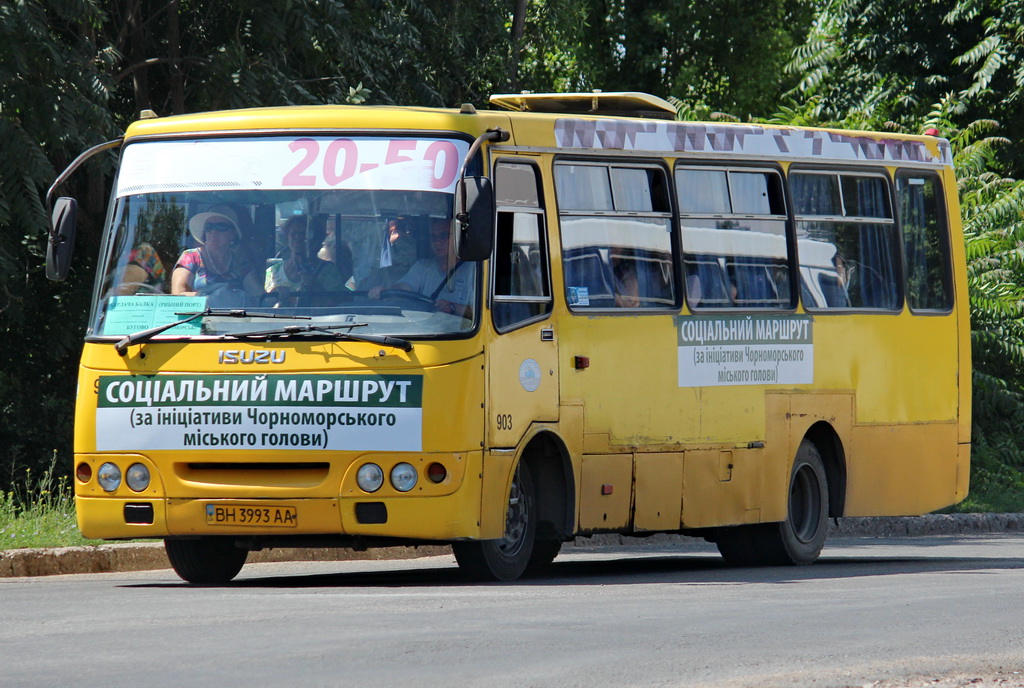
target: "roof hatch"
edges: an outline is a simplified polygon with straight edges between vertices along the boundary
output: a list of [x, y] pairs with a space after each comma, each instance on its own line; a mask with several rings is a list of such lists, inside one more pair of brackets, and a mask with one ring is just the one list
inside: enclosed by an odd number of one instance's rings
[[491, 95], [489, 103], [508, 110], [557, 114], [580, 114], [614, 116], [640, 117], [673, 120], [676, 116], [676, 108], [665, 100], [656, 96], [638, 92], [604, 92], [598, 90], [588, 93], [539, 93], [501, 94]]

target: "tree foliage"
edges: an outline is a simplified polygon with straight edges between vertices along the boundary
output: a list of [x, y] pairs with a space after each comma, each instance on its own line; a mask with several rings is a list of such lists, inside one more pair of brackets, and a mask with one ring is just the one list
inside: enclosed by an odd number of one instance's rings
[[781, 70], [791, 49], [801, 42], [813, 15], [810, 0], [768, 0], [756, 4], [731, 0], [713, 3], [683, 2], [675, 0], [537, 0], [530, 4], [524, 52], [523, 88], [571, 90], [639, 91], [674, 97], [693, 106], [730, 112], [743, 117], [769, 111], [781, 93], [796, 82]]
[[[817, 96], [819, 118], [840, 122], [859, 112], [865, 120], [889, 122], [908, 128], [927, 119], [931, 106], [951, 94], [957, 98], [958, 110], [951, 121], [954, 125], [993, 118], [1007, 131], [1019, 131], [1024, 123], [1024, 3], [1018, 0], [824, 0], [804, 44], [797, 48], [787, 68], [800, 82], [790, 96], [803, 100]], [[992, 164], [1002, 164], [1014, 177], [1024, 177], [1024, 154], [1016, 147], [1004, 147]]]

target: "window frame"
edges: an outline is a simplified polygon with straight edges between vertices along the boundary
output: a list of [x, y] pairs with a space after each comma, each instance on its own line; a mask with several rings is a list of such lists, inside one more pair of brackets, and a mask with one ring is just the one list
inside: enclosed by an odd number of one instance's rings
[[[543, 179], [538, 161], [531, 158], [525, 158], [504, 156], [492, 161], [492, 179], [496, 183], [498, 179], [497, 173], [501, 165], [507, 164], [528, 166], [533, 170], [538, 202], [537, 206], [518, 205], [514, 206], [497, 204], [496, 196], [494, 238], [495, 236], [488, 279], [488, 307], [491, 313], [491, 322], [497, 332], [502, 334], [516, 330], [531, 324], [549, 319], [552, 313], [554, 300], [551, 267], [550, 237], [548, 232]], [[501, 295], [497, 293], [497, 282], [498, 262], [497, 253], [499, 244], [497, 236], [500, 219], [503, 213], [510, 215], [519, 213], [538, 216], [538, 238], [541, 245], [543, 282], [541, 286], [546, 296], [527, 296]], [[496, 305], [504, 303], [547, 304], [543, 312], [528, 318], [499, 326], [495, 319]]]
[[[888, 168], [873, 166], [794, 164], [787, 169], [785, 178], [792, 216], [798, 271], [802, 269], [799, 246], [799, 223], [809, 221], [818, 221], [838, 223], [886, 225], [892, 228], [892, 241], [895, 245], [894, 273], [893, 277], [896, 289], [896, 305], [892, 308], [854, 306], [848, 307], [821, 307], [804, 301], [803, 275], [798, 272], [800, 300], [804, 310], [809, 313], [825, 315], [869, 314], [876, 315], [899, 315], [906, 308], [905, 289], [906, 285], [901, 227], [897, 217], [896, 181]], [[890, 218], [839, 215], [804, 215], [799, 213], [793, 193], [793, 176], [801, 174], [836, 176], [839, 184], [840, 210], [845, 213], [846, 200], [843, 191], [842, 176], [881, 178], [886, 185]]]
[[[936, 171], [909, 167], [897, 169], [893, 181], [893, 191], [895, 198], [894, 212], [898, 221], [904, 285], [904, 303], [907, 310], [915, 315], [932, 316], [950, 315], [955, 309], [956, 301], [955, 275], [953, 271], [952, 240], [950, 230], [951, 226], [942, 175]], [[944, 308], [917, 308], [912, 305], [909, 297], [910, 275], [904, 230], [904, 220], [901, 214], [899, 187], [900, 177], [912, 176], [931, 177], [935, 184], [937, 192], [937, 204], [941, 211], [942, 229], [940, 236], [944, 275], [947, 281], [948, 292], [948, 306]]]
[[[694, 313], [732, 314], [746, 312], [789, 314], [795, 312], [799, 303], [800, 286], [798, 257], [795, 248], [795, 226], [792, 215], [792, 203], [785, 173], [780, 163], [761, 163], [743, 160], [732, 163], [720, 161], [702, 161], [677, 159], [673, 167], [673, 192], [677, 209], [676, 215], [680, 237], [679, 259], [683, 266], [681, 270], [685, 272], [688, 254], [685, 250], [684, 234], [686, 230], [685, 221], [689, 219], [707, 221], [736, 219], [783, 222], [783, 237], [786, 248], [786, 263], [789, 273], [789, 297], [785, 307], [740, 305], [725, 306], [692, 304], [688, 292], [686, 298], [687, 307]], [[720, 171], [726, 173], [730, 212], [733, 208], [734, 188], [730, 173], [753, 173], [774, 175], [778, 185], [779, 199], [783, 205], [783, 213], [687, 212], [682, 209], [677, 179], [677, 175], [680, 170]], [[726, 259], [726, 265], [719, 264], [725, 277], [725, 270], [738, 259], [745, 259], [749, 256], [731, 255], [721, 257]]]
[[[608, 157], [584, 157], [574, 156], [556, 156], [551, 163], [551, 176], [555, 198], [555, 209], [559, 224], [558, 236], [562, 276], [561, 290], [568, 309], [573, 315], [627, 315], [660, 314], [679, 311], [683, 302], [680, 266], [680, 242], [675, 194], [672, 187], [674, 180], [668, 161], [660, 158]], [[648, 218], [667, 221], [667, 230], [669, 238], [669, 264], [671, 268], [672, 303], [663, 305], [635, 306], [576, 306], [569, 301], [565, 267], [566, 253], [562, 221], [568, 217]], [[559, 199], [557, 180], [557, 170], [560, 165], [573, 165], [599, 167], [607, 170], [613, 210], [562, 209]], [[637, 211], [615, 209], [616, 197], [612, 169], [629, 169], [652, 170], [661, 175], [666, 210]], [[652, 195], [652, 208], [656, 204]]]

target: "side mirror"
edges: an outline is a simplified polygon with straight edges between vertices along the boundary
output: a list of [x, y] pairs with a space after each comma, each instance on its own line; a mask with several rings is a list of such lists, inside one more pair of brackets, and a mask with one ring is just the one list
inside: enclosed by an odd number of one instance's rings
[[464, 207], [456, 207], [455, 238], [455, 252], [460, 260], [472, 262], [489, 259], [492, 251], [495, 214], [495, 202], [493, 189], [490, 179], [483, 177], [466, 177], [459, 180], [456, 192], [456, 203]]
[[48, 279], [55, 281], [63, 281], [66, 277], [69, 270], [76, 232], [77, 212], [77, 203], [74, 198], [62, 197], [56, 200], [51, 218], [51, 225], [46, 255], [46, 275]]

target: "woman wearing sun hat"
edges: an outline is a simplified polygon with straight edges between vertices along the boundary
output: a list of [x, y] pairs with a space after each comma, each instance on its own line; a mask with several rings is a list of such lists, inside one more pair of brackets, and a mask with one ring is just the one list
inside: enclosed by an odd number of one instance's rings
[[171, 278], [172, 294], [179, 295], [216, 297], [229, 303], [220, 304], [226, 306], [245, 305], [245, 294], [258, 295], [262, 289], [252, 261], [237, 245], [241, 235], [234, 211], [226, 206], [215, 206], [208, 211], [198, 213], [189, 220], [189, 230], [200, 246], [196, 248], [185, 250], [175, 265]]

